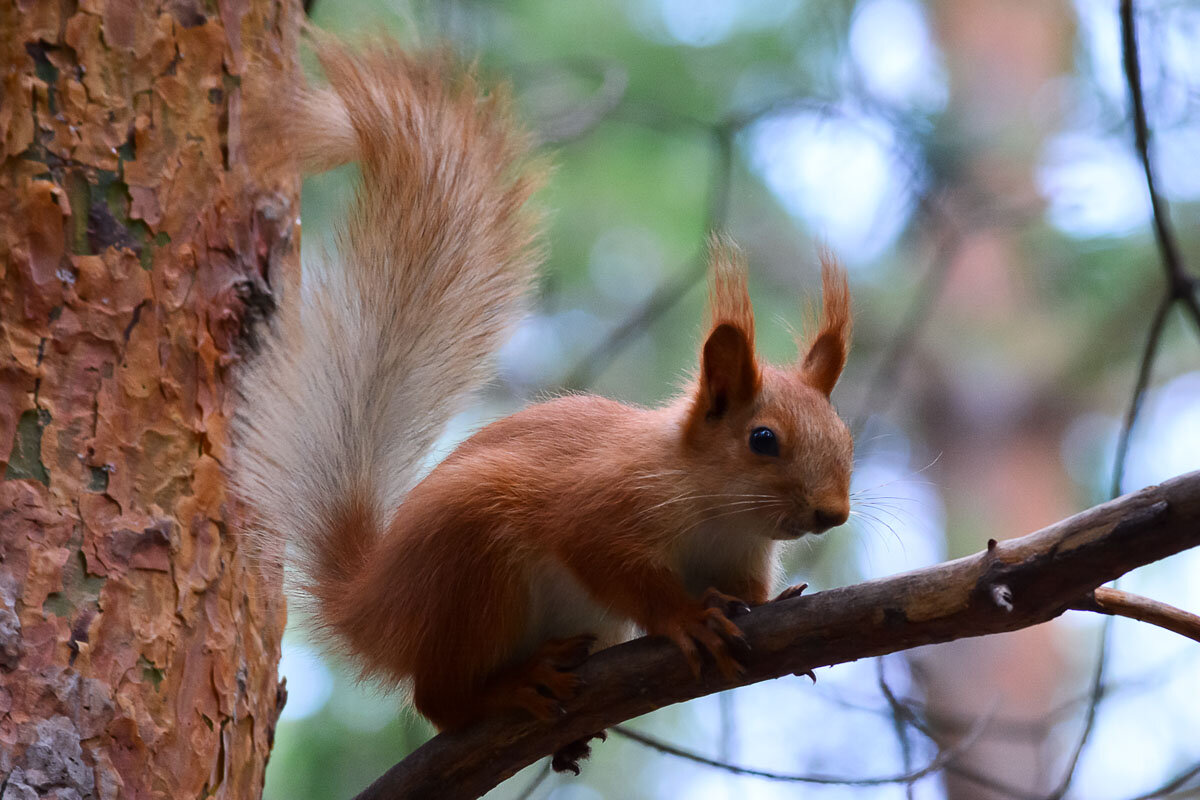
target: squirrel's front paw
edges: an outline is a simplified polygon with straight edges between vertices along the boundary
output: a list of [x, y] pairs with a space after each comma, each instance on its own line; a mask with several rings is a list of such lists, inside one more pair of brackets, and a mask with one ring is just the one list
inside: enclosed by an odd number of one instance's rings
[[701, 673], [700, 647], [706, 650], [713, 659], [722, 675], [728, 680], [734, 679], [744, 671], [744, 667], [730, 652], [731, 645], [744, 650], [747, 646], [740, 628], [728, 618], [722, 608], [701, 608], [695, 615], [690, 615], [666, 627], [664, 632], [680, 649], [687, 660], [695, 677], [699, 677]]
[[751, 609], [749, 604], [740, 598], [720, 591], [713, 587], [709, 587], [700, 599], [706, 608], [718, 608], [728, 617], [733, 618], [749, 613]]

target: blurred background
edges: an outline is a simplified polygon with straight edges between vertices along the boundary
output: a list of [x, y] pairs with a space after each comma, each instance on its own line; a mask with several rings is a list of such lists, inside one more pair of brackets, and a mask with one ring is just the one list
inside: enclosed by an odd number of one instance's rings
[[[511, 77], [523, 110], [558, 165], [539, 201], [549, 212], [549, 260], [535, 310], [502, 353], [500, 381], [446, 434], [445, 450], [488, 421], [563, 389], [594, 391], [634, 403], [655, 404], [673, 393], [695, 361], [703, 303], [703, 244], [710, 229], [728, 231], [748, 253], [762, 352], [776, 362], [792, 358], [804, 300], [817, 292], [816, 248], [831, 245], [849, 268], [857, 315], [854, 350], [834, 400], [856, 431], [858, 515], [846, 526], [787, 553], [788, 576], [818, 590], [931, 564], [1043, 526], [1109, 497], [1119, 436], [1165, 283], [1132, 126], [1115, 0], [533, 0], [408, 3], [391, 0], [316, 0], [314, 23], [346, 35], [386, 33], [406, 41], [449, 38], [493, 75]], [[820, 670], [818, 680], [782, 679], [660, 710], [627, 728], [720, 762], [824, 782], [797, 783], [740, 775], [664, 753], [617, 733], [597, 746], [580, 779], [550, 775], [537, 763], [488, 795], [497, 798], [983, 798], [1200, 796], [1200, 646], [1149, 626], [1073, 612], [1045, 626]], [[399, 700], [354, 683], [351, 670], [316, 651], [293, 613], [281, 667], [290, 692], [268, 771], [266, 798], [348, 798], [432, 734]], [[1136, 16], [1153, 158], [1185, 262], [1200, 263], [1200, 2], [1142, 0]], [[1200, 466], [1200, 345], [1196, 325], [1176, 306], [1167, 315], [1119, 485], [1126, 492]], [[1130, 574], [1121, 587], [1200, 612], [1200, 552], [1190, 552]], [[306, 248], [327, 238], [352, 187], [353, 171], [341, 170], [305, 184], [303, 218]], [[911, 780], [890, 780], [918, 773], [958, 741], [947, 767]], [[1076, 768], [1072, 768], [1092, 705], [1096, 713]], [[982, 716], [989, 720], [966, 747], [961, 741]]]

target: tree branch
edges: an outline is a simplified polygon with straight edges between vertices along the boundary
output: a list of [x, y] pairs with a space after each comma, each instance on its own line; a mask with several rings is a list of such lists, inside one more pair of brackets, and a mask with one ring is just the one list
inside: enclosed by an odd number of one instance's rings
[[1196, 641], [1200, 643], [1200, 616], [1182, 610], [1173, 606], [1155, 600], [1114, 588], [1100, 587], [1073, 607], [1077, 609], [1129, 618], [1160, 627]]
[[664, 639], [646, 637], [601, 651], [587, 660], [578, 671], [586, 686], [566, 706], [568, 714], [552, 725], [515, 715], [494, 718], [464, 730], [439, 735], [398, 763], [358, 796], [358, 800], [436, 796], [448, 800], [477, 797], [523, 767], [573, 741], [658, 708], [738, 686], [928, 644], [1019, 629], [1049, 620], [1076, 606], [1096, 588], [1137, 567], [1200, 545], [1200, 472], [1193, 472], [1095, 507], [1025, 537], [994, 544], [972, 556], [888, 578], [771, 603], [737, 619], [751, 648], [743, 658], [746, 670], [738, 679], [725, 680], [710, 668], [696, 681], [678, 650]]

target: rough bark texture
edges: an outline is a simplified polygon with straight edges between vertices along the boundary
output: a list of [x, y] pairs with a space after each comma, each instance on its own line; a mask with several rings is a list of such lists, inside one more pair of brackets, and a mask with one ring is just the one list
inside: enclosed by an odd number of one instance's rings
[[300, 5], [279, 0], [79, 0], [12, 0], [0, 5], [0, 157], [0, 659], [0, 795], [6, 800], [43, 796], [66, 798], [258, 797], [282, 696], [275, 680], [285, 614], [276, 576], [262, 576], [231, 536], [222, 465], [226, 457], [231, 375], [251, 320], [272, 305], [271, 287], [296, 268], [297, 185], [262, 181], [245, 165], [240, 77], [259, 50], [294, 52]]
[[358, 800], [436, 797], [447, 800], [478, 797], [519, 769], [577, 739], [661, 707], [741, 685], [928, 644], [1020, 629], [1057, 617], [1101, 585], [1137, 567], [1200, 544], [1200, 472], [1194, 472], [1088, 510], [1035, 533], [996, 544], [975, 555], [892, 577], [768, 604], [736, 619], [750, 647], [741, 657], [746, 669], [737, 679], [724, 679], [709, 664], [700, 680], [693, 679], [679, 650], [660, 637], [643, 638], [595, 653], [578, 670], [585, 686], [565, 707], [568, 715], [549, 725], [518, 715], [490, 719], [464, 730], [439, 735], [408, 756], [360, 794]]

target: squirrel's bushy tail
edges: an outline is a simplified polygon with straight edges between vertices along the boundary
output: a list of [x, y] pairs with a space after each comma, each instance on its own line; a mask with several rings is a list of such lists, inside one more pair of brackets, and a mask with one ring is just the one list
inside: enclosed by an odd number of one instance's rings
[[544, 173], [529, 160], [529, 140], [511, 119], [507, 95], [501, 90], [482, 98], [476, 79], [446, 52], [407, 54], [383, 44], [358, 53], [320, 37], [315, 46], [328, 86], [264, 87], [272, 96], [249, 135], [259, 137], [257, 149], [276, 148], [314, 171], [357, 160], [361, 176], [355, 199], [337, 234], [336, 257], [306, 272], [299, 298], [286, 298], [265, 351], [243, 376], [241, 408], [235, 423], [234, 487], [252, 511], [266, 550], [299, 567], [301, 586], [320, 607], [318, 617], [336, 633], [351, 634], [353, 613], [368, 602], [347, 592], [374, 547], [389, 517], [411, 486], [436, 437], [470, 392], [488, 379], [490, 359], [518, 318], [538, 262], [535, 216], [524, 205]]

